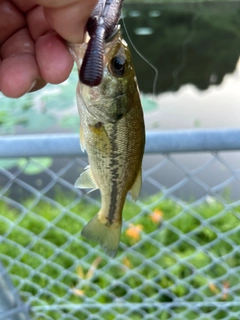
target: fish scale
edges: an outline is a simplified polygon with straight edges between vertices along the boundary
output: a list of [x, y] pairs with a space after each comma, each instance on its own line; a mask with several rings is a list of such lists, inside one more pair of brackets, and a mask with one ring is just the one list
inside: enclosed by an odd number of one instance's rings
[[[75, 186], [81, 188], [100, 189], [102, 205], [100, 210], [97, 214], [82, 230], [82, 234], [86, 239], [97, 241], [102, 247], [106, 254], [112, 257], [116, 256], [120, 238], [122, 219], [122, 212], [127, 193], [130, 192], [135, 201], [138, 197], [141, 187], [141, 171], [145, 140], [145, 132], [143, 114], [138, 87], [129, 49], [119, 30], [112, 39], [104, 45], [104, 56], [103, 77], [101, 83], [97, 86], [91, 87], [79, 81], [77, 89], [77, 101], [81, 124], [80, 133], [80, 139], [82, 150], [87, 149], [89, 165], [76, 181]], [[86, 46], [82, 45], [69, 47], [80, 70]], [[115, 69], [114, 63], [118, 59], [117, 66], [121, 68]]]

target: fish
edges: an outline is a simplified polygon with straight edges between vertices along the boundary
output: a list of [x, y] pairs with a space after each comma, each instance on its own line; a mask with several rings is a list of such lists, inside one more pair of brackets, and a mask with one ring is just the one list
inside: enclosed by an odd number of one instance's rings
[[[80, 117], [80, 143], [82, 151], [87, 151], [89, 164], [75, 183], [75, 187], [85, 189], [100, 190], [101, 198], [101, 209], [83, 228], [81, 234], [86, 239], [98, 242], [105, 253], [111, 257], [115, 257], [118, 250], [121, 232], [123, 208], [128, 191], [134, 201], [138, 198], [142, 183], [142, 162], [145, 144], [145, 128], [139, 90], [130, 51], [118, 28], [111, 40], [104, 43], [103, 66], [103, 76], [99, 85], [90, 86], [78, 81], [76, 93], [78, 110]], [[80, 71], [84, 55], [87, 49], [87, 43], [70, 46], [70, 51]]]

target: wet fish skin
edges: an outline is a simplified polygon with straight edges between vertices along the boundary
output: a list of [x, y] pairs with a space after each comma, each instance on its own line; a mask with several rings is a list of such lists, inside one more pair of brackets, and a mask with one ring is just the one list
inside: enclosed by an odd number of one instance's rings
[[[88, 239], [97, 241], [102, 247], [106, 254], [113, 257], [117, 254], [121, 230], [122, 218], [122, 212], [126, 196], [129, 190], [134, 200], [138, 197], [141, 187], [141, 171], [145, 140], [145, 132], [143, 115], [138, 87], [129, 49], [119, 30], [111, 42], [105, 44], [103, 79], [99, 86], [91, 87], [79, 82], [77, 88], [77, 100], [81, 123], [80, 132], [80, 141], [82, 150], [86, 150], [88, 154], [89, 165], [76, 181], [75, 186], [81, 188], [100, 189], [102, 204], [100, 211], [82, 230], [82, 235]], [[83, 44], [81, 47], [72, 47], [71, 52], [80, 69], [85, 49]]]

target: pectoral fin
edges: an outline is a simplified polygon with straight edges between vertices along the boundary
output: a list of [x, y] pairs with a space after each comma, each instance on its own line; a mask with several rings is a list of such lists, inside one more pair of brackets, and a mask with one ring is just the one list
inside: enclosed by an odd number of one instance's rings
[[74, 185], [75, 187], [85, 189], [92, 189], [88, 192], [91, 192], [97, 189], [98, 189], [98, 187], [96, 183], [92, 174], [90, 166], [87, 166], [85, 169], [85, 170], [76, 181]]
[[141, 188], [142, 184], [142, 169], [140, 169], [137, 176], [135, 181], [130, 191], [130, 193], [132, 197], [133, 200], [136, 201], [140, 193]]

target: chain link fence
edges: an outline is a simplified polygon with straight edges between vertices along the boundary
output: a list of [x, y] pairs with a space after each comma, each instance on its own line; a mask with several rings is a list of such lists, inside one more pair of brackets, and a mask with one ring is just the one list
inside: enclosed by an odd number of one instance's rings
[[[89, 194], [73, 187], [74, 182], [87, 163], [86, 156], [80, 154], [77, 136], [42, 136], [8, 137], [0, 138], [0, 156], [1, 160], [0, 179], [0, 258], [20, 297], [30, 309], [30, 319], [143, 319], [218, 319], [239, 320], [240, 313], [240, 151], [240, 130], [198, 130], [194, 131], [149, 132], [143, 166], [143, 189], [138, 201], [134, 204], [129, 197], [124, 208], [122, 235], [118, 254], [115, 259], [108, 258], [95, 244], [87, 242], [80, 237], [80, 230], [100, 208], [99, 192]], [[0, 309], [0, 319], [28, 319], [27, 315], [21, 318], [18, 310], [12, 318], [10, 310]], [[14, 288], [1, 284], [1, 294], [9, 295]]]

